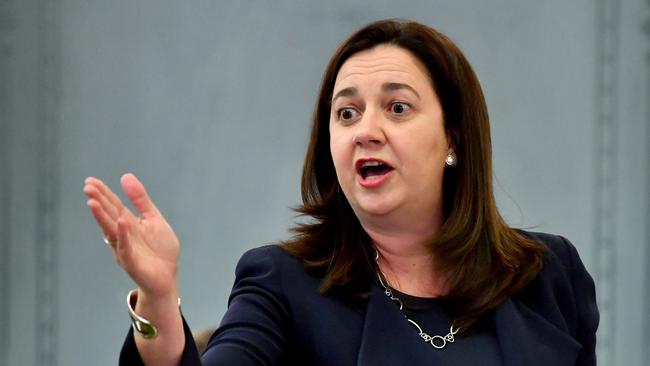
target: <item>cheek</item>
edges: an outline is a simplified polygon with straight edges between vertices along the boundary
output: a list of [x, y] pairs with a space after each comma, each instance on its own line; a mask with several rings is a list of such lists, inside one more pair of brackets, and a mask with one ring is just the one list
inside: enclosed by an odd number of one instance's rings
[[353, 151], [351, 144], [347, 141], [345, 136], [335, 131], [330, 130], [330, 152], [339, 182], [341, 182], [341, 178], [348, 177], [355, 174], [348, 167], [352, 167], [352, 162], [354, 150]]
[[330, 130], [330, 151], [332, 158], [338, 176], [340, 176], [343, 172], [341, 169], [343, 166], [347, 156], [346, 148], [345, 144], [342, 139], [342, 136], [335, 131]]
[[[402, 147], [408, 150], [408, 154], [411, 158], [414, 166], [412, 170], [421, 176], [423, 172], [431, 172], [427, 175], [439, 176], [444, 168], [444, 164], [448, 149], [446, 139], [441, 137], [437, 134], [429, 134], [420, 132], [411, 134], [411, 143]], [[413, 139], [416, 135], [418, 139]]]

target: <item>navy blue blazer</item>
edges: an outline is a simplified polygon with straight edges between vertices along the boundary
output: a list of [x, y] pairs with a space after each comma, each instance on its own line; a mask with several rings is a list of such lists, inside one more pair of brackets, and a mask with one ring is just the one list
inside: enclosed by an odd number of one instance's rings
[[[372, 283], [365, 313], [356, 311], [335, 298], [319, 294], [320, 279], [308, 275], [299, 261], [277, 246], [267, 246], [247, 251], [237, 265], [235, 282], [223, 320], [200, 359], [189, 328], [184, 322], [186, 342], [181, 365], [238, 365], [416, 365], [431, 364], [432, 347], [427, 347], [393, 302], [385, 296], [378, 283]], [[595, 298], [594, 282], [583, 265], [574, 246], [562, 237], [539, 233], [525, 233], [533, 239], [545, 244], [549, 249], [545, 257], [543, 269], [529, 285], [496, 308], [493, 313], [497, 339], [504, 366], [542, 366], [595, 365], [595, 335], [599, 319]], [[134, 343], [133, 334], [130, 329], [120, 355], [120, 365], [136, 365], [142, 363]], [[465, 365], [460, 358], [457, 365]]]

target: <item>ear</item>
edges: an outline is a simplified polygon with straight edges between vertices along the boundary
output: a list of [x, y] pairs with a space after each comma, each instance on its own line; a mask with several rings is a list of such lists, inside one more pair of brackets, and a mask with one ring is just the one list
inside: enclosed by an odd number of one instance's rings
[[460, 134], [457, 127], [447, 127], [446, 130], [446, 138], [448, 146], [448, 153], [453, 152], [457, 152], [457, 149], [459, 145], [460, 138]]

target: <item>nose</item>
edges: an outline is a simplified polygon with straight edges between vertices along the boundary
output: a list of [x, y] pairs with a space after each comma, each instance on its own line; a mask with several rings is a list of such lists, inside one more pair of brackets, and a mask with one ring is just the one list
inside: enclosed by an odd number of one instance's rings
[[385, 145], [386, 137], [383, 127], [383, 122], [380, 115], [377, 115], [369, 111], [366, 111], [359, 122], [355, 125], [356, 128], [352, 142], [359, 147], [368, 147]]

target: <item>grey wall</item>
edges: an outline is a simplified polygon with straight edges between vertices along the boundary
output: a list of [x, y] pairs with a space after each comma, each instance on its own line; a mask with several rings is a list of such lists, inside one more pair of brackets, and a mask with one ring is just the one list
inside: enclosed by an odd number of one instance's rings
[[473, 64], [483, 84], [491, 112], [498, 198], [502, 211], [512, 225], [563, 234], [574, 242], [597, 283], [602, 322], [599, 332], [599, 362], [604, 365], [650, 365], [650, 354], [642, 347], [650, 341], [650, 230], [650, 31], [650, 4], [647, 0], [549, 1], [359, 1], [299, 2], [290, 0], [222, 2], [31, 0], [0, 0], [0, 365], [113, 365], [128, 325], [124, 296], [133, 285], [114, 263], [86, 208], [81, 188], [84, 177], [96, 174], [117, 188], [119, 174], [132, 170], [141, 178], [182, 239], [181, 282], [184, 314], [194, 328], [217, 324], [224, 311], [236, 261], [245, 249], [286, 237], [293, 216], [289, 208], [299, 202], [299, 176], [311, 112], [323, 67], [338, 43], [352, 31], [374, 19], [403, 16], [431, 24], [456, 40]]

